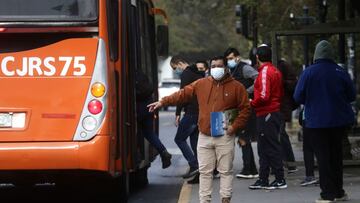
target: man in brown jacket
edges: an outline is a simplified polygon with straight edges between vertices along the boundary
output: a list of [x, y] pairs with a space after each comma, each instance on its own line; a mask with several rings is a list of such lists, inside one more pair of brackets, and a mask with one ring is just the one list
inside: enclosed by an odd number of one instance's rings
[[[250, 106], [247, 92], [243, 85], [230, 76], [228, 69], [226, 67], [226, 60], [222, 57], [215, 57], [211, 59], [210, 76], [196, 81], [187, 86], [175, 93], [157, 102], [148, 105], [149, 111], [153, 111], [164, 106], [173, 105], [188, 102], [195, 95], [198, 101], [199, 107], [199, 118], [198, 122], [199, 128], [199, 137], [197, 150], [198, 155], [200, 178], [200, 185], [199, 189], [200, 203], [206, 203], [211, 202], [212, 185], [213, 171], [216, 167], [220, 174], [220, 194], [223, 203], [229, 203], [232, 195], [233, 165], [235, 138], [234, 134], [239, 129], [244, 127], [250, 114]], [[220, 112], [229, 109], [238, 109], [239, 112], [232, 125], [228, 126], [224, 135], [219, 137], [212, 137], [210, 131], [210, 116], [211, 112]]]

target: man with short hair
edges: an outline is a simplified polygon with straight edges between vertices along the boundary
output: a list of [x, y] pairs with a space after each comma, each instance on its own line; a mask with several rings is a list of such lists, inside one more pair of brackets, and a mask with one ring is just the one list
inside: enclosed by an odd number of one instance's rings
[[[195, 95], [199, 104], [199, 137], [197, 150], [198, 154], [200, 177], [200, 185], [199, 189], [200, 203], [210, 203], [211, 199], [213, 175], [213, 171], [216, 167], [221, 175], [220, 180], [220, 195], [223, 203], [229, 203], [232, 195], [233, 168], [234, 150], [235, 139], [234, 135], [237, 130], [243, 128], [246, 124], [250, 111], [250, 107], [248, 97], [245, 89], [243, 85], [231, 77], [227, 68], [225, 59], [222, 57], [214, 57], [210, 62], [211, 66], [210, 71], [211, 77], [202, 78], [194, 82], [173, 94], [149, 105], [149, 111], [153, 111], [164, 106], [188, 102]], [[225, 134], [219, 137], [211, 136], [210, 130], [211, 128], [211, 112], [221, 112], [231, 109], [237, 109], [238, 113], [231, 125], [227, 126]]]
[[[255, 162], [253, 150], [251, 144], [251, 138], [255, 137], [256, 129], [256, 117], [253, 111], [249, 119], [245, 129], [237, 132], [236, 134], [238, 138], [238, 143], [242, 150], [243, 167], [241, 171], [235, 176], [238, 178], [258, 178], [258, 173]], [[225, 51], [224, 56], [228, 61], [228, 66], [231, 72], [232, 77], [244, 85], [249, 95], [249, 98], [253, 99], [254, 86], [254, 82], [257, 76], [258, 76], [258, 72], [252, 67], [246, 63], [241, 60], [240, 54], [238, 50], [234, 48], [230, 47]]]
[[[255, 109], [257, 120], [258, 148], [259, 162], [260, 168], [259, 179], [253, 184], [248, 187], [251, 189], [279, 189], [288, 188], [284, 176], [284, 172], [282, 158], [282, 148], [279, 135], [281, 121], [280, 106], [283, 95], [282, 74], [271, 62], [272, 55], [271, 48], [267, 45], [263, 44], [257, 48], [256, 56], [259, 66], [258, 70], [259, 74], [255, 82], [254, 89], [254, 98], [251, 102], [251, 106]], [[275, 179], [269, 186], [269, 180], [270, 167], [275, 175]]]
[[199, 60], [195, 62], [195, 64], [199, 71], [204, 73], [204, 76], [207, 71], [208, 71], [209, 67], [207, 62], [205, 61]]
[[[177, 105], [175, 123], [178, 128], [174, 140], [177, 145], [181, 151], [184, 157], [188, 162], [189, 166], [189, 170], [182, 178], [189, 178], [195, 176], [193, 179], [187, 182], [191, 184], [198, 183], [199, 181], [198, 163], [197, 156], [198, 128], [197, 122], [198, 120], [198, 105], [197, 101], [194, 96], [190, 101], [184, 104]], [[180, 77], [180, 87], [181, 89], [204, 76], [198, 69], [196, 65], [190, 65], [183, 57], [179, 56], [175, 56], [171, 58], [170, 64], [173, 70], [178, 72]], [[180, 119], [182, 110], [183, 108], [185, 113], [181, 120]], [[187, 138], [190, 138], [191, 149], [187, 142]]]

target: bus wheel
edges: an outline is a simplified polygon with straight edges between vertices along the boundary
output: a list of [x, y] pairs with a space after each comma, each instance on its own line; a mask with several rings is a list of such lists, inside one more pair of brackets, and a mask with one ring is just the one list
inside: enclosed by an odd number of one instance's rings
[[107, 194], [105, 195], [110, 198], [110, 201], [106, 201], [106, 202], [127, 203], [129, 194], [129, 182], [128, 174], [125, 173], [121, 175], [121, 176], [113, 178], [110, 180], [108, 180], [104, 188], [103, 189], [107, 190], [102, 192]]
[[21, 191], [30, 191], [34, 189], [34, 182], [20, 181], [18, 182], [16, 182], [14, 183], [15, 187]]

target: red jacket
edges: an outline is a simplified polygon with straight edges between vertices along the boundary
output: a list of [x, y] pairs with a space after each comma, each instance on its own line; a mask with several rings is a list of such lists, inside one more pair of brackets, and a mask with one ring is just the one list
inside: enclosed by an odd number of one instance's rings
[[257, 116], [262, 116], [272, 112], [280, 111], [280, 106], [283, 95], [283, 85], [281, 72], [270, 62], [266, 62], [261, 65], [258, 70], [259, 74], [255, 81], [254, 88], [254, 98], [251, 102], [251, 105], [255, 110]]

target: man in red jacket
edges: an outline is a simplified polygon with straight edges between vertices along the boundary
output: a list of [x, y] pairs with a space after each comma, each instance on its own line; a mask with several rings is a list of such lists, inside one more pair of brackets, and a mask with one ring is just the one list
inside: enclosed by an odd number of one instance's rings
[[[210, 71], [210, 76], [196, 81], [169, 96], [163, 98], [159, 101], [148, 105], [150, 112], [163, 106], [173, 105], [183, 103], [190, 101], [195, 95], [199, 105], [199, 118], [198, 122], [199, 128], [199, 135], [197, 151], [198, 155], [200, 178], [199, 194], [200, 198], [200, 203], [210, 203], [211, 199], [213, 172], [216, 167], [220, 174], [220, 195], [223, 203], [229, 203], [232, 195], [233, 167], [235, 137], [234, 135], [237, 130], [244, 128], [250, 114], [250, 106], [247, 93], [245, 88], [242, 84], [231, 77], [227, 68], [225, 59], [222, 57], [214, 57], [210, 62], [211, 66]], [[216, 137], [211, 135], [211, 112], [220, 112], [231, 109], [236, 109], [239, 111], [237, 116], [231, 125], [227, 126], [226, 132], [221, 136]]]
[[[251, 101], [251, 105], [255, 110], [257, 118], [258, 150], [260, 168], [259, 179], [254, 184], [249, 186], [250, 189], [281, 189], [288, 187], [284, 178], [284, 174], [282, 158], [282, 147], [280, 141], [280, 127], [281, 121], [280, 106], [283, 95], [282, 73], [271, 63], [272, 52], [270, 47], [266, 45], [261, 45], [257, 50], [256, 56], [259, 67], [258, 69], [259, 73], [254, 85], [254, 100]], [[270, 166], [275, 175], [275, 179], [270, 185], [268, 180], [270, 171]]]

